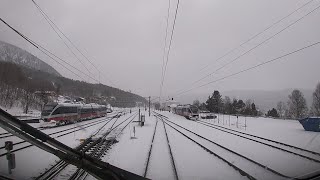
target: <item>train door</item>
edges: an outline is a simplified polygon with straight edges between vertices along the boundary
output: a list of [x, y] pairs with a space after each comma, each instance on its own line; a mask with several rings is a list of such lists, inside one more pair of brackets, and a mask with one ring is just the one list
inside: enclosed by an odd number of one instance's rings
[[81, 107], [77, 107], [77, 116], [76, 121], [81, 121]]
[[182, 108], [182, 115], [186, 117], [187, 116], [187, 112], [186, 108]]

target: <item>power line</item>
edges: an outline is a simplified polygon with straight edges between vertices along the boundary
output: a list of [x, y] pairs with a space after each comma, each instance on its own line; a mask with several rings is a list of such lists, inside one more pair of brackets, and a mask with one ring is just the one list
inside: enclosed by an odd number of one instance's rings
[[162, 80], [164, 71], [165, 57], [167, 42], [168, 31], [169, 19], [170, 12], [171, 0], [168, 0], [168, 7], [167, 11], [166, 24], [165, 41], [164, 47], [163, 50], [162, 65], [161, 76], [160, 89], [159, 102], [162, 95]]
[[[75, 47], [78, 51], [78, 49], [71, 41], [60, 29], [49, 17], [41, 8], [34, 0], [31, 0], [36, 7], [39, 11], [40, 13], [44, 18], [53, 30], [61, 40], [64, 44], [75, 57], [89, 73], [89, 74], [93, 75], [90, 71], [86, 66], [82, 60], [77, 56], [71, 48], [65, 41], [58, 32], [58, 31]], [[80, 50], [79, 52], [81, 53]]]
[[176, 21], [178, 10], [180, 2], [180, 0], [178, 0], [176, 6], [174, 19], [173, 23], [173, 27], [171, 32], [171, 36], [170, 38], [168, 50], [166, 58], [166, 62], [164, 68], [164, 70], [162, 78], [161, 86], [160, 90], [160, 94], [162, 94], [163, 82], [164, 84], [165, 77], [167, 66], [169, 59], [170, 50], [171, 50], [172, 41], [174, 33]]
[[[263, 41], [255, 46], [251, 48], [245, 52], [235, 58], [217, 69], [214, 71], [193, 82], [190, 84], [193, 85], [210, 76], [214, 74], [220, 70], [231, 64], [242, 57], [243, 56], [249, 53], [255, 49], [259, 47], [267, 42], [281, 33], [292, 26], [300, 21], [320, 8], [320, 6], [318, 6], [312, 10], [298, 19], [288, 25], [273, 35]], [[184, 90], [181, 90], [177, 92], [179, 92]]]
[[[307, 2], [293, 11], [291, 12], [287, 15], [283, 17], [277, 21], [268, 26], [268, 27], [257, 33], [236, 47], [232, 49], [223, 55], [213, 61], [214, 62], [216, 62], [232, 53], [241, 47], [257, 37], [268, 30], [281, 22], [304, 7], [314, 1], [315, 0], [311, 0]], [[205, 69], [211, 65], [213, 63], [210, 63], [208, 64], [199, 70], [200, 71], [204, 70]]]
[[281, 59], [290, 55], [294, 54], [312, 47], [320, 44], [320, 41], [316, 42], [307, 46], [305, 46], [301, 48], [294, 51], [292, 51], [286, 54], [282, 55], [270, 60], [263, 62], [251, 67], [237, 72], [221, 78], [215, 80], [196, 87], [190, 89], [180, 93], [176, 95], [175, 96], [175, 97], [188, 92], [192, 91], [194, 89], [203, 87], [213, 83], [215, 83], [222, 80], [232, 77], [245, 72], [259, 67], [270, 63], [276, 61], [281, 60]]
[[[52, 26], [53, 24], [56, 28], [69, 42], [85, 59], [98, 71], [98, 73], [103, 75], [111, 84], [115, 86], [115, 83], [105, 76], [97, 67], [81, 50], [75, 45], [67, 35], [65, 35], [61, 29], [56, 25], [54, 21], [52, 21], [49, 17], [42, 9], [34, 0], [32, 0], [32, 1], [38, 9], [40, 12], [42, 14], [49, 24], [57, 34], [60, 38], [60, 36]], [[51, 23], [51, 24], [47, 21], [49, 20]], [[93, 74], [90, 71], [91, 75]], [[68, 47], [67, 44], [66, 46]], [[85, 68], [88, 70], [86, 67]], [[100, 82], [100, 79], [99, 80]]]
[[[102, 76], [103, 74], [103, 78], [104, 77], [109, 81], [111, 85], [116, 86], [116, 84], [109, 78], [103, 73], [98, 69], [97, 70]], [[87, 52], [84, 48], [83, 50], [88, 54], [89, 54], [88, 51]], [[95, 58], [93, 57], [91, 58], [95, 60]]]
[[[32, 45], [38, 49], [47, 56], [56, 62], [60, 65], [62, 66], [75, 75], [81, 79], [84, 79], [78, 75], [71, 70], [62, 64], [58, 61], [54, 59], [54, 58], [44, 51], [45, 49], [41, 46], [30, 39], [21, 33], [17, 30], [15, 29], [5, 21], [1, 18], [0, 19], [1, 21], [11, 29], [24, 39]], [[49, 52], [48, 50], [47, 52]]]
[[[85, 73], [77, 68], [73, 66], [64, 60], [57, 56], [53, 53], [48, 50], [37, 43], [21, 33], [10, 25], [5, 21], [1, 18], [0, 19], [1, 21], [11, 29], [15, 32], [32, 45], [38, 49], [43, 53], [56, 62], [61, 65], [69, 71], [76, 75], [78, 77], [82, 79], [83, 81], [83, 78], [77, 74], [75, 73], [65, 66], [52, 57], [53, 56], [61, 61], [66, 64], [83, 74], [92, 79], [98, 82], [98, 81]], [[51, 55], [48, 55], [49, 54]]]

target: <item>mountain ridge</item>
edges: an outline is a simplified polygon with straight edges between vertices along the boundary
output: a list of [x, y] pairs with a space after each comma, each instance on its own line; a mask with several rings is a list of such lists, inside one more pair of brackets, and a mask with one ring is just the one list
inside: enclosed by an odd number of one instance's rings
[[0, 41], [0, 61], [10, 62], [26, 67], [36, 70], [38, 70], [52, 74], [56, 76], [62, 76], [58, 71], [48, 64], [35, 56], [29, 52], [21, 48], [6, 42]]
[[[102, 84], [97, 84], [89, 83], [64, 77], [52, 67], [30, 53], [18, 47], [2, 41], [0, 41], [0, 100], [9, 101], [10, 107], [16, 99], [13, 97], [6, 100], [8, 92], [16, 90], [14, 89], [19, 89], [19, 91], [15, 92], [17, 99], [25, 94], [32, 94], [37, 91], [53, 91], [57, 94], [66, 95], [72, 97], [85, 97], [91, 102], [96, 102], [105, 101], [115, 106], [128, 107], [128, 106], [132, 107], [136, 106], [136, 102], [141, 102], [145, 103], [146, 99], [139, 95], [113, 87]], [[35, 103], [39, 99], [34, 98]]]

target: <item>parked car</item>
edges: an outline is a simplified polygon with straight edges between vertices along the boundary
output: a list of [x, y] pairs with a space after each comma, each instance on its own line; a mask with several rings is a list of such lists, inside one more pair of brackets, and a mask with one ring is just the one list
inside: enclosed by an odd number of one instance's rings
[[208, 111], [201, 111], [200, 114], [201, 119], [214, 119], [218, 117], [215, 115], [215, 114]]

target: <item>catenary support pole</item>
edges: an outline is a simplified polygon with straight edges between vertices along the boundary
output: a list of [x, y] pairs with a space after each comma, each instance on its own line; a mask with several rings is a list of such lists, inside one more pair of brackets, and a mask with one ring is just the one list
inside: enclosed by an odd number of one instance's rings
[[149, 118], [151, 114], [150, 111], [150, 99], [151, 97], [149, 95]]

